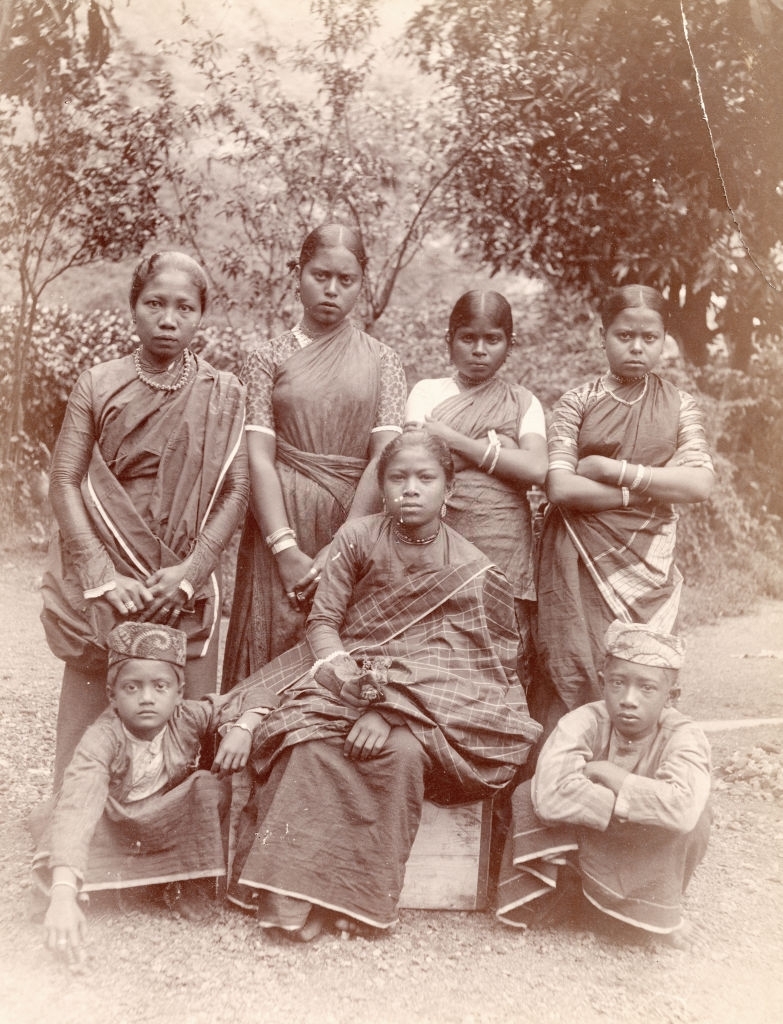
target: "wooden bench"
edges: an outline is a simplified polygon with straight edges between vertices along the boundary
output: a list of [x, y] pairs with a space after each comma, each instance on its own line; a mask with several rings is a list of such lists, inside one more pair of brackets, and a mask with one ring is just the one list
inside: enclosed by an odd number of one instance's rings
[[420, 909], [483, 910], [487, 906], [490, 841], [492, 821], [492, 800], [445, 807], [425, 801], [420, 826], [407, 864], [405, 882], [399, 904], [401, 908]]

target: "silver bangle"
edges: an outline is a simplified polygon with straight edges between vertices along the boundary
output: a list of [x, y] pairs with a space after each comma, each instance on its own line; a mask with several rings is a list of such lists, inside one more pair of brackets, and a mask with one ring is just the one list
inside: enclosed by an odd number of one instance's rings
[[622, 507], [629, 507], [630, 497], [630, 491], [628, 487], [621, 487]]
[[238, 728], [245, 731], [252, 737], [254, 733], [253, 729], [247, 725], [241, 722], [236, 722], [231, 725], [231, 728]]

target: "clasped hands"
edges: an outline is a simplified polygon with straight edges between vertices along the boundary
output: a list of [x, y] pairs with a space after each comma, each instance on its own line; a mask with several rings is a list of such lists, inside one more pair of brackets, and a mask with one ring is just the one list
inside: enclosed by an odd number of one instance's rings
[[184, 606], [189, 599], [188, 594], [180, 585], [186, 577], [187, 566], [185, 562], [157, 570], [143, 582], [120, 574], [115, 575], [115, 587], [101, 595], [120, 616], [130, 618], [140, 622], [154, 622], [176, 627]]

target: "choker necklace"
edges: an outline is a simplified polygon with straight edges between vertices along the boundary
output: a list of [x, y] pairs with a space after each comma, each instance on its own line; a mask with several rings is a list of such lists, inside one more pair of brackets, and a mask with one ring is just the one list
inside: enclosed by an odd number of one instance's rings
[[612, 378], [625, 384], [638, 384], [643, 378], [644, 384], [642, 391], [636, 398], [629, 400], [620, 397], [614, 390], [607, 387], [605, 377], [600, 377], [600, 386], [603, 391], [619, 403], [628, 406], [633, 406], [642, 400], [645, 396], [648, 386], [649, 377], [647, 373], [641, 378], [621, 378], [613, 374], [609, 374]]
[[133, 352], [133, 360], [137, 376], [144, 384], [153, 389], [164, 392], [174, 392], [183, 388], [190, 378], [191, 370], [190, 354], [189, 349], [185, 349], [182, 356], [183, 362], [179, 377], [171, 384], [162, 383], [150, 378], [144, 371], [141, 364], [141, 346]]
[[406, 535], [394, 523], [393, 528], [393, 532], [395, 539], [403, 543], [411, 545], [427, 545], [433, 543], [439, 535], [440, 531], [440, 523], [434, 534], [424, 538], [413, 538]]
[[342, 328], [344, 321], [334, 327], [315, 335], [309, 335], [304, 329], [301, 321], [298, 321], [290, 330], [299, 343], [302, 348], [306, 347], [312, 342], [319, 341], [328, 337], [335, 336]]
[[461, 371], [457, 371], [456, 378], [459, 384], [468, 389], [475, 388], [486, 382], [484, 381], [476, 381], [466, 377]]

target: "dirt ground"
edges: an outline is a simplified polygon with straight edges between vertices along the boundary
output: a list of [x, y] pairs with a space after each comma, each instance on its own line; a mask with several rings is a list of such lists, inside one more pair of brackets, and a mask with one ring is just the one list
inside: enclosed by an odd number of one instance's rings
[[42, 948], [40, 925], [28, 920], [30, 841], [24, 824], [31, 807], [48, 793], [60, 667], [47, 650], [38, 620], [41, 556], [0, 550], [1, 663], [0, 796], [4, 825], [0, 838], [0, 1021], [16, 1024], [223, 1024], [265, 1022], [476, 1024], [675, 1022], [681, 1024], [777, 1024], [783, 1019], [783, 873], [783, 729], [780, 724], [742, 725], [738, 720], [783, 718], [783, 603], [764, 603], [747, 615], [700, 627], [689, 634], [681, 710], [709, 724], [715, 759], [715, 822], [710, 848], [689, 889], [686, 909], [697, 930], [694, 948], [685, 954], [647, 942], [631, 942], [608, 924], [582, 919], [557, 927], [521, 933], [497, 925], [491, 914], [405, 911], [392, 935], [378, 940], [324, 938], [311, 946], [284, 945], [265, 936], [252, 920], [227, 906], [216, 905], [210, 920], [195, 925], [171, 918], [164, 909], [130, 899], [123, 907], [107, 897], [91, 907], [88, 964], [84, 975], [73, 975]]

